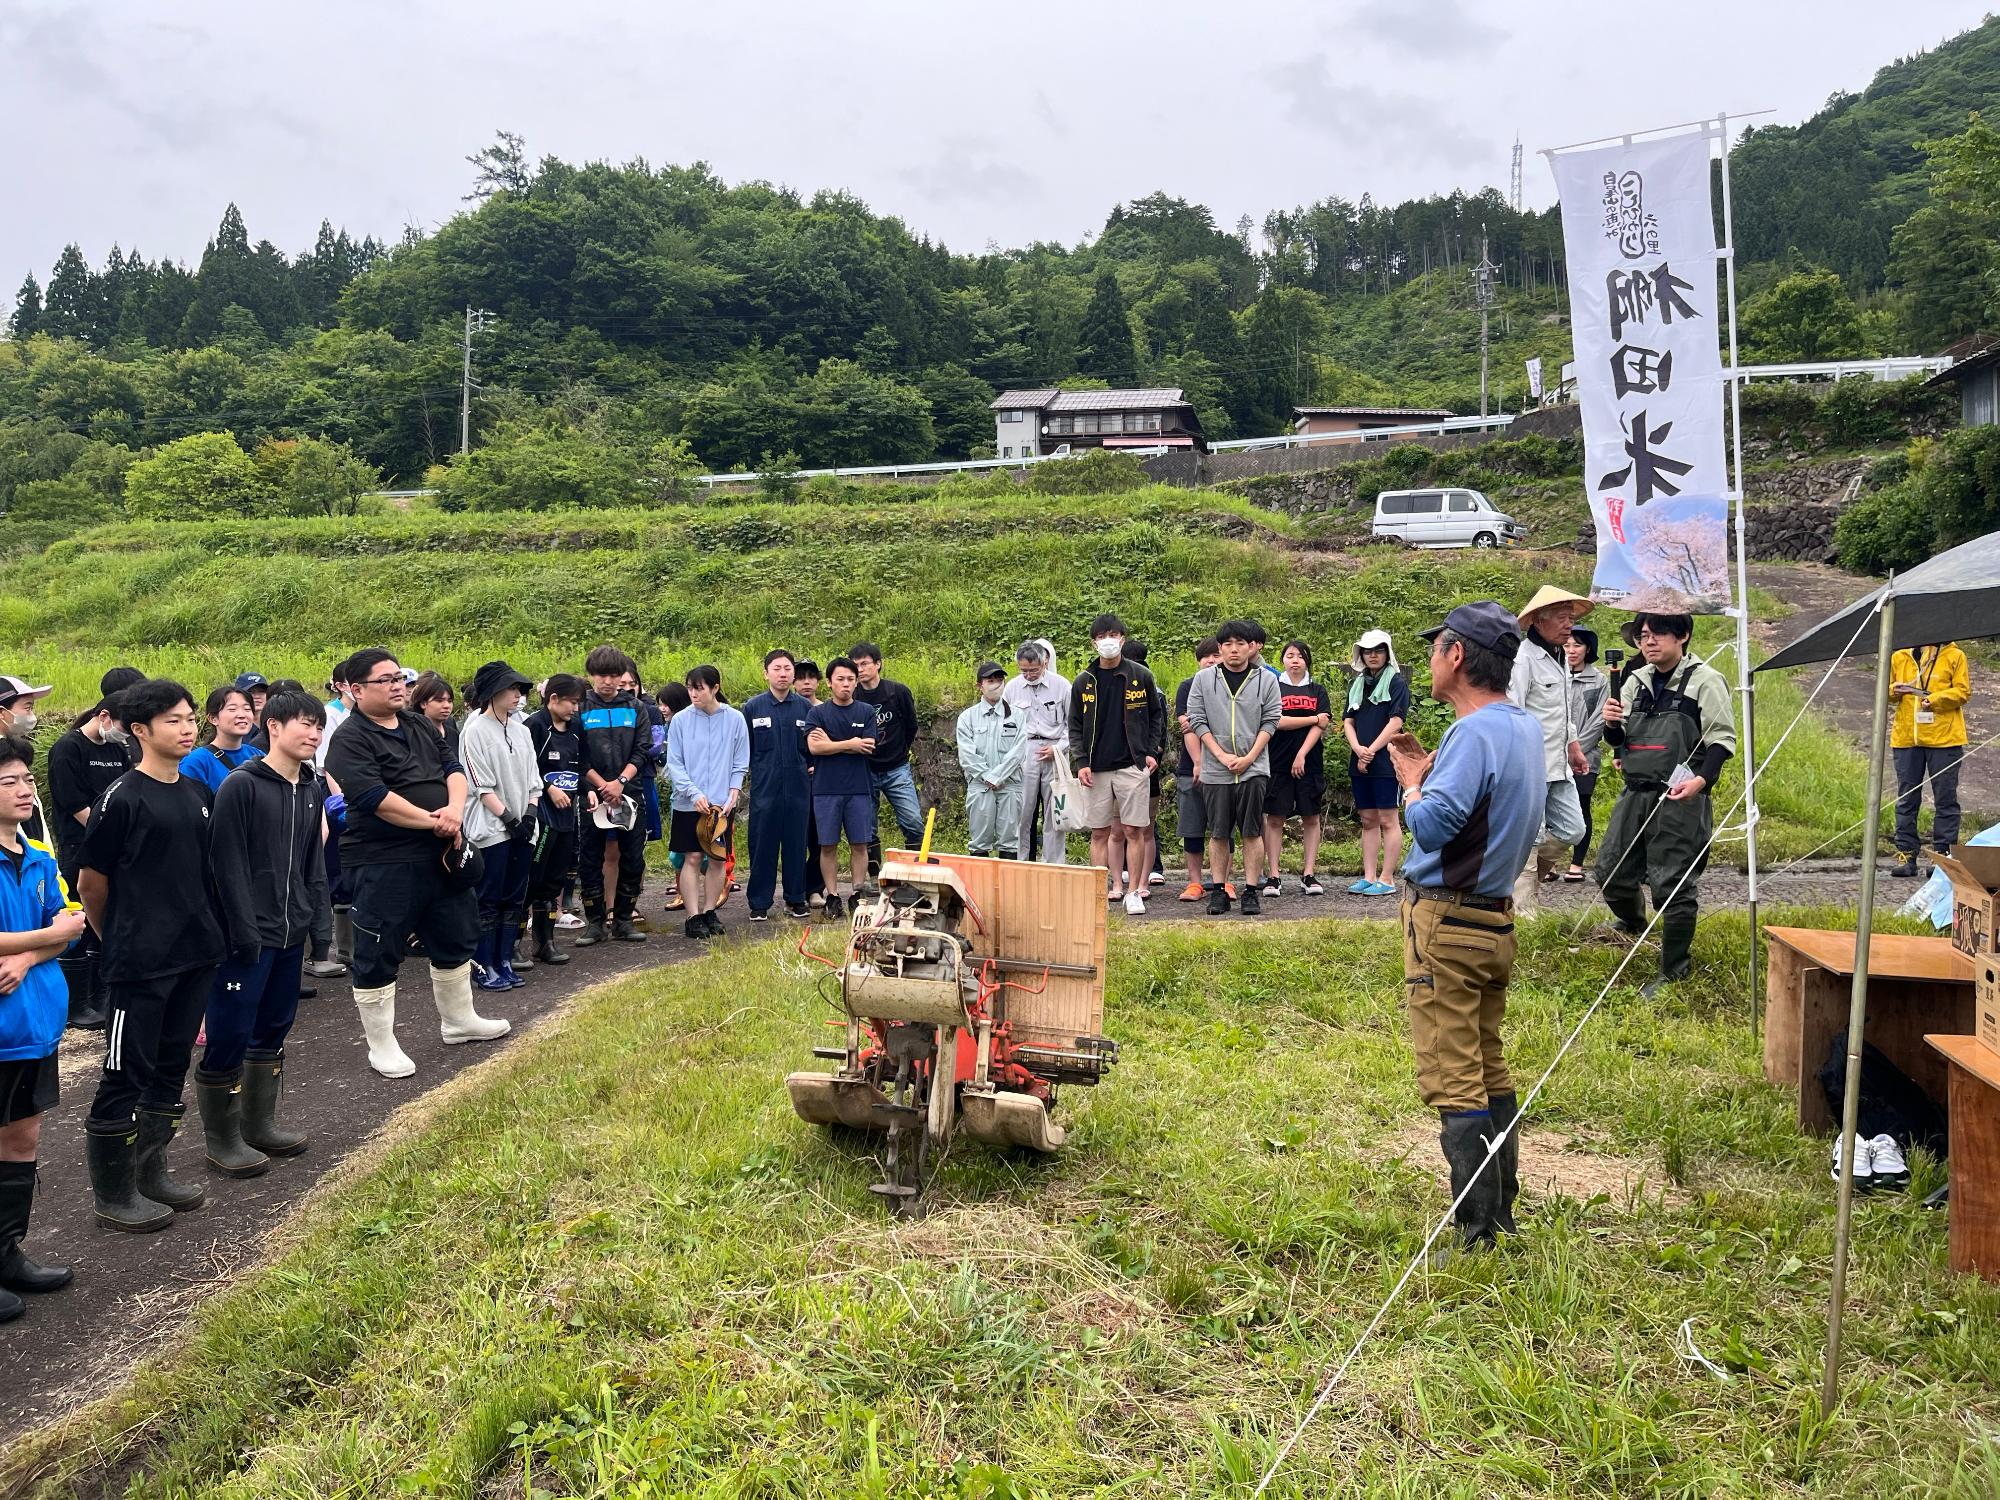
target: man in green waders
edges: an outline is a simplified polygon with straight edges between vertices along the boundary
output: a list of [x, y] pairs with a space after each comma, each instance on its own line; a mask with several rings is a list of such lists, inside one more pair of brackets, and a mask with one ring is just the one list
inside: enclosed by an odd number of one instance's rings
[[1648, 998], [1689, 975], [1698, 904], [1696, 886], [1705, 864], [1713, 827], [1711, 793], [1724, 762], [1734, 753], [1736, 737], [1728, 686], [1720, 674], [1688, 651], [1693, 622], [1688, 614], [1640, 613], [1621, 630], [1625, 640], [1645, 658], [1645, 664], [1623, 673], [1619, 692], [1606, 701], [1604, 741], [1620, 760], [1625, 780], [1596, 864], [1596, 877], [1620, 932], [1635, 937], [1646, 927], [1640, 885], [1648, 886], [1661, 913], [1661, 971], [1641, 992]]

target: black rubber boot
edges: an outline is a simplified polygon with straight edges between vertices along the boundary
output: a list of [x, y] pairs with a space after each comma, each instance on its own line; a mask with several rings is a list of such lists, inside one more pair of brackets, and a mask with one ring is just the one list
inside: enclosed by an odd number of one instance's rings
[[58, 962], [67, 982], [68, 992], [68, 1028], [84, 1030], [103, 1030], [106, 1024], [103, 987], [99, 979], [100, 959], [96, 953], [64, 955]]
[[28, 1256], [21, 1247], [29, 1228], [36, 1183], [36, 1163], [8, 1161], [0, 1163], [0, 1287], [12, 1293], [34, 1294], [52, 1292], [70, 1284], [73, 1278], [69, 1267], [40, 1264]]
[[203, 1126], [206, 1158], [212, 1168], [228, 1178], [247, 1178], [263, 1174], [269, 1167], [269, 1157], [244, 1142], [241, 1129], [242, 1069], [220, 1074], [197, 1071], [195, 1075], [195, 1093]]
[[137, 1110], [137, 1185], [139, 1193], [178, 1212], [196, 1208], [204, 1201], [205, 1193], [201, 1186], [179, 1182], [169, 1175], [165, 1158], [166, 1151], [178, 1129], [183, 1112], [180, 1108], [167, 1112]]
[[532, 930], [534, 941], [533, 957], [537, 963], [558, 966], [570, 962], [570, 956], [556, 947], [554, 939], [554, 914], [547, 909], [535, 911], [532, 918]]
[[1514, 1234], [1519, 1233], [1513, 1212], [1519, 1189], [1519, 1131], [1514, 1127], [1518, 1117], [1517, 1095], [1511, 1092], [1489, 1097], [1488, 1104], [1493, 1132], [1508, 1130], [1508, 1136], [1493, 1164], [1499, 1174], [1499, 1199], [1495, 1217], [1496, 1226], [1501, 1233]]
[[155, 1231], [165, 1227], [174, 1219], [171, 1207], [142, 1195], [136, 1187], [137, 1157], [137, 1126], [130, 1124], [108, 1124], [86, 1120], [86, 1155], [98, 1222], [115, 1230], [139, 1233]]
[[574, 941], [573, 946], [580, 948], [597, 945], [607, 941], [607, 918], [605, 905], [601, 900], [594, 902], [586, 899], [584, 903], [585, 928]]
[[1480, 1170], [1487, 1158], [1487, 1138], [1493, 1130], [1492, 1118], [1485, 1110], [1474, 1114], [1441, 1114], [1440, 1147], [1450, 1170], [1451, 1193], [1458, 1204], [1455, 1219], [1458, 1230], [1458, 1245], [1433, 1256], [1434, 1264], [1449, 1260], [1454, 1253], [1491, 1250], [1496, 1242], [1500, 1186], [1499, 1173], [1492, 1169]]
[[240, 1108], [242, 1139], [248, 1146], [269, 1156], [293, 1156], [303, 1153], [308, 1147], [309, 1137], [306, 1133], [288, 1130], [277, 1122], [277, 1111], [282, 1095], [283, 1052], [247, 1052], [243, 1069]]
[[633, 919], [628, 917], [614, 919], [610, 934], [615, 941], [637, 943], [648, 942], [648, 935], [637, 931]]
[[1662, 917], [1660, 925], [1661, 941], [1661, 955], [1660, 976], [1671, 983], [1688, 978], [1692, 971], [1692, 949], [1696, 927], [1695, 917], [1677, 915]]

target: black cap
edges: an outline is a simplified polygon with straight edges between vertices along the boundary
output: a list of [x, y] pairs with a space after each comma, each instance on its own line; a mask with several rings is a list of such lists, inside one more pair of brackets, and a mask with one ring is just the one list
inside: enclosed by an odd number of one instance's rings
[[233, 684], [234, 689], [246, 693], [255, 688], [268, 688], [269, 684], [268, 679], [262, 674], [255, 671], [245, 671], [236, 677]]
[[1517, 654], [1521, 639], [1519, 622], [1513, 612], [1496, 601], [1484, 600], [1454, 607], [1441, 625], [1419, 633], [1423, 639], [1434, 642], [1438, 635], [1448, 630], [1465, 640], [1495, 651], [1510, 660]]
[[531, 680], [503, 661], [494, 661], [481, 665], [475, 673], [472, 684], [472, 698], [481, 704], [489, 703], [500, 691], [517, 686], [525, 692], [533, 687]]
[[976, 674], [976, 681], [982, 682], [997, 678], [1004, 680], [1008, 675], [1005, 669], [998, 663], [990, 659], [980, 662]]

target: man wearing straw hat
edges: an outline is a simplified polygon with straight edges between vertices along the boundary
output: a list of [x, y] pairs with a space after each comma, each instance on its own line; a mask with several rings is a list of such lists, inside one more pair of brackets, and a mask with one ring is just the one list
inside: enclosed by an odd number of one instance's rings
[[[1581, 838], [1586, 827], [1573, 777], [1588, 770], [1579, 741], [1566, 654], [1573, 625], [1593, 609], [1592, 601], [1551, 585], [1540, 588], [1518, 615], [1522, 643], [1514, 660], [1508, 698], [1535, 718], [1542, 731], [1546, 779], [1545, 824], [1538, 848], [1551, 859]], [[1537, 862], [1530, 857], [1514, 884], [1515, 910], [1531, 916], [1537, 908]]]

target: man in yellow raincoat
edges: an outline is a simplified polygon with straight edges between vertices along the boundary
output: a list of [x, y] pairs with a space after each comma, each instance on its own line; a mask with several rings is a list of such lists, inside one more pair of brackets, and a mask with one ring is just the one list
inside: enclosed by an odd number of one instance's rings
[[1934, 808], [1933, 847], [1947, 853], [1958, 836], [1961, 820], [1957, 781], [1968, 740], [1962, 712], [1970, 696], [1969, 666], [1964, 652], [1952, 642], [1896, 651], [1892, 659], [1890, 692], [1895, 715], [1891, 733], [1892, 756], [1898, 784], [1894, 837], [1902, 860], [1892, 874], [1909, 879], [1918, 874], [1918, 816], [1925, 784], [1930, 786]]

